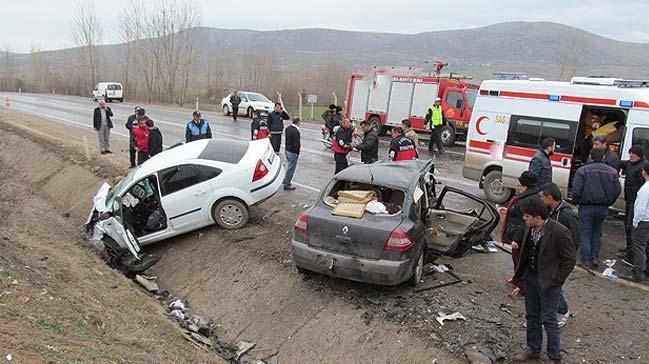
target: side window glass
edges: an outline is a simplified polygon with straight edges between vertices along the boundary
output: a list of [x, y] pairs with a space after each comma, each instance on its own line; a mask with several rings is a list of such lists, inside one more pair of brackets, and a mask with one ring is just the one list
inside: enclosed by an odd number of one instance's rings
[[167, 195], [192, 186], [203, 181], [204, 180], [197, 170], [190, 165], [181, 165], [166, 169], [160, 172], [162, 195]]
[[574, 140], [574, 134], [572, 130], [572, 126], [569, 124], [561, 122], [556, 122], [544, 121], [542, 124], [541, 135], [539, 142], [544, 138], [549, 137], [555, 138], [557, 147], [556, 152], [561, 153], [570, 154], [573, 152]]
[[447, 95], [446, 102], [454, 108], [463, 109], [463, 105], [464, 101], [462, 93], [456, 91], [452, 91], [447, 93]]
[[536, 148], [539, 143], [539, 137], [541, 129], [541, 122], [536, 120], [532, 120], [512, 117], [512, 121], [515, 125], [513, 139], [513, 144], [519, 146], [532, 147]]
[[512, 116], [508, 144], [523, 147], [536, 149], [540, 144], [541, 140], [547, 137], [552, 137], [556, 139], [558, 153], [573, 154], [573, 149], [577, 123], [568, 121], [556, 120], [519, 116]]
[[201, 165], [194, 165], [194, 166], [201, 174], [203, 178], [203, 180], [207, 180], [212, 179], [218, 176], [222, 172], [220, 169], [212, 167]]
[[645, 156], [649, 155], [649, 128], [643, 128], [637, 127], [633, 129], [632, 138], [632, 145], [640, 145], [643, 149]]

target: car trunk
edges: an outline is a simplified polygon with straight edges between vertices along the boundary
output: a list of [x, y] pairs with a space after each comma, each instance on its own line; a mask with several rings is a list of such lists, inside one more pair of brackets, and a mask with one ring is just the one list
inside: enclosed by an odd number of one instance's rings
[[368, 259], [379, 259], [391, 234], [402, 222], [401, 214], [389, 215], [374, 215], [368, 212], [360, 219], [331, 215], [332, 208], [321, 202], [310, 211], [308, 219], [308, 245], [330, 251]]

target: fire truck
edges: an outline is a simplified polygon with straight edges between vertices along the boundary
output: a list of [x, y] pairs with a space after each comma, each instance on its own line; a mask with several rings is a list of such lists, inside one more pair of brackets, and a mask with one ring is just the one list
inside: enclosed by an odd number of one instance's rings
[[353, 121], [368, 120], [380, 134], [385, 134], [393, 126], [400, 126], [403, 119], [410, 119], [415, 130], [419, 132], [426, 132], [425, 115], [437, 96], [441, 98], [443, 114], [447, 122], [441, 132], [442, 143], [446, 146], [452, 146], [457, 139], [464, 139], [474, 103], [477, 97], [478, 87], [463, 81], [472, 77], [453, 73], [442, 75], [440, 70], [447, 64], [437, 61], [437, 70], [433, 73], [424, 73], [423, 68], [403, 67], [384, 67], [374, 66], [370, 74], [353, 74], [348, 82], [345, 115]]
[[[547, 137], [553, 137], [557, 144], [556, 151], [550, 158], [553, 168], [553, 180], [569, 198], [574, 172], [587, 161], [594, 136], [604, 136], [608, 140], [611, 150], [623, 160], [628, 160], [628, 149], [634, 145], [639, 145], [649, 152], [649, 81], [593, 77], [575, 77], [569, 82], [546, 81], [542, 79], [516, 80], [494, 80], [482, 82], [473, 112], [467, 139], [463, 174], [465, 178], [477, 181], [488, 199], [501, 203], [509, 199], [517, 185], [517, 177], [527, 169], [542, 140]], [[623, 208], [623, 196], [620, 196], [615, 208]]]

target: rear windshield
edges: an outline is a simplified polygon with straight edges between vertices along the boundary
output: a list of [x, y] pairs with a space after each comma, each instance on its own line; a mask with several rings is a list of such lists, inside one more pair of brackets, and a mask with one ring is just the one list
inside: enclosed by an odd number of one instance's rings
[[122, 88], [122, 86], [118, 84], [109, 84], [107, 87], [108, 90], [121, 90]]
[[342, 180], [338, 180], [330, 184], [327, 188], [322, 201], [329, 207], [335, 208], [339, 203], [340, 194], [351, 191], [371, 191], [371, 201], [366, 204], [366, 212], [374, 213], [376, 215], [392, 216], [400, 213], [403, 207], [405, 194], [404, 191], [384, 186], [377, 185], [354, 181]]
[[206, 147], [201, 153], [198, 158], [233, 164], [238, 164], [248, 150], [249, 142], [211, 139]]

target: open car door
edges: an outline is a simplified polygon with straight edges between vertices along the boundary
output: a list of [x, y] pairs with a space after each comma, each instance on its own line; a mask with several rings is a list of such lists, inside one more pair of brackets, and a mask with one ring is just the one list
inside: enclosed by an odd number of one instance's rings
[[499, 223], [499, 215], [495, 208], [481, 199], [473, 195], [452, 187], [445, 186], [440, 194], [433, 207], [429, 209], [426, 227], [425, 238], [430, 252], [435, 252], [456, 257], [461, 257], [474, 245], [490, 240], [490, 235]]
[[121, 247], [127, 249], [139, 260], [140, 247], [136, 238], [128, 228], [127, 224], [125, 224], [122, 213], [122, 201], [121, 197], [115, 197], [113, 203], [113, 216], [106, 220], [103, 224], [103, 228], [109, 236], [115, 240]]

